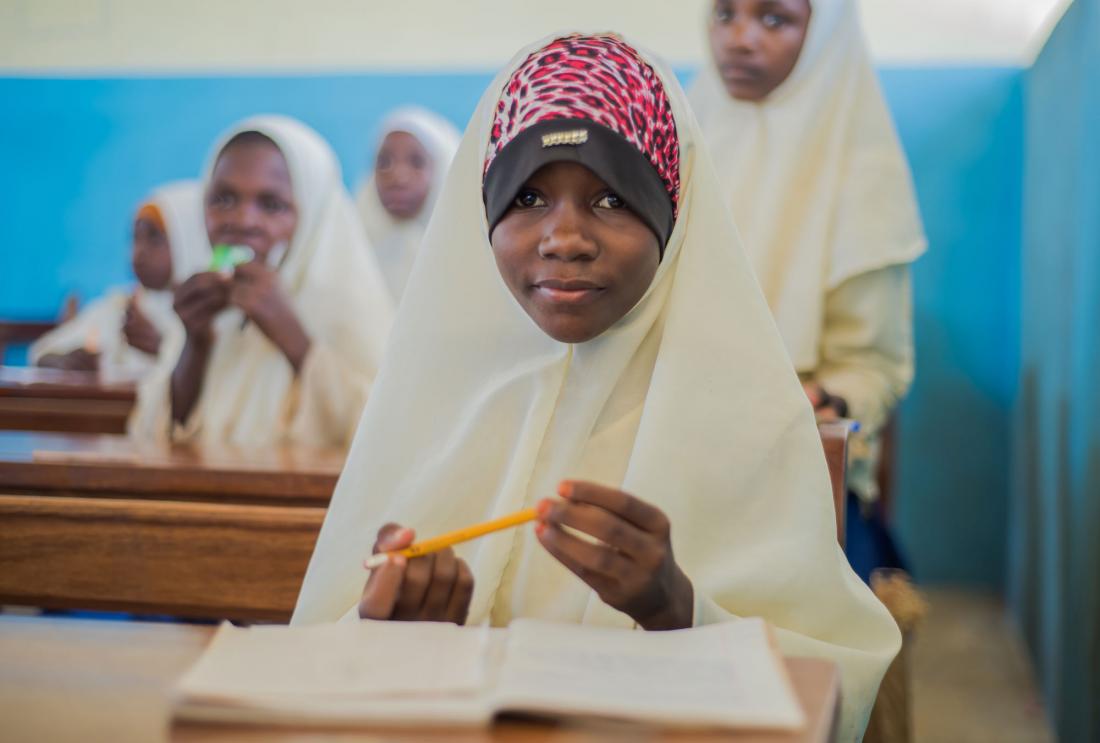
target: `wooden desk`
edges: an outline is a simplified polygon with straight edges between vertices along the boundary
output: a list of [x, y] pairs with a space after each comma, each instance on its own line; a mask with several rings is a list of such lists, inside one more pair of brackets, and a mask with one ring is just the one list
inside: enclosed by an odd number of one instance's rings
[[0, 430], [56, 431], [84, 433], [125, 433], [127, 419], [135, 402], [135, 385], [131, 382], [103, 382], [95, 372], [65, 371], [32, 367], [4, 367], [0, 368]]
[[50, 608], [101, 609], [195, 617], [285, 621], [290, 615], [330, 497], [343, 464], [344, 452], [278, 448], [258, 451], [141, 445], [124, 437], [0, 432], [0, 595], [0, 604], [20, 604]]
[[454, 743], [522, 742], [587, 743], [597, 740], [768, 743], [821, 742], [831, 740], [839, 695], [839, 676], [834, 664], [822, 660], [787, 659], [789, 671], [810, 723], [802, 735], [689, 733], [665, 734], [635, 727], [609, 726], [560, 726], [512, 721], [499, 723], [490, 730], [462, 732], [312, 731], [170, 724], [170, 695], [172, 684], [200, 654], [215, 628], [207, 626], [0, 616], [0, 713], [5, 737], [14, 740], [46, 740], [179, 741], [301, 740], [420, 741], [427, 740]]
[[[124, 437], [0, 432], [0, 602], [63, 609], [102, 609], [189, 617], [284, 621], [289, 618], [343, 460], [343, 453], [292, 449], [248, 450], [145, 446]], [[847, 427], [822, 425], [820, 430], [833, 477], [839, 539], [843, 534], [843, 480]]]

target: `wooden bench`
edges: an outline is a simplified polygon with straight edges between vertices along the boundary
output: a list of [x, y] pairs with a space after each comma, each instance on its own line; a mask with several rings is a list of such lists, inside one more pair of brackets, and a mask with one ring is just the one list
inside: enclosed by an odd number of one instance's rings
[[282, 449], [259, 451], [142, 446], [123, 437], [0, 432], [0, 602], [60, 609], [100, 609], [203, 618], [287, 621], [292, 609], [344, 457], [343, 452]]
[[125, 433], [128, 417], [135, 403], [135, 384], [131, 382], [104, 382], [96, 372], [66, 371], [33, 367], [6, 367], [0, 367], [0, 430], [20, 430], [83, 433]]

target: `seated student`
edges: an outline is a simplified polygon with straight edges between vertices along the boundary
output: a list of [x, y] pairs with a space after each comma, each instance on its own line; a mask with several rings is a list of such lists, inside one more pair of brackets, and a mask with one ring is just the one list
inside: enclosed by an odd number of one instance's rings
[[192, 276], [176, 290], [175, 307], [187, 334], [176, 364], [151, 377], [139, 390], [138, 405], [130, 422], [131, 433], [253, 446], [287, 441], [317, 446], [347, 446], [375, 376], [393, 313], [384, 283], [365, 245], [351, 199], [343, 186], [338, 162], [327, 143], [306, 125], [281, 116], [261, 116], [235, 124], [214, 149], [205, 180], [205, 225], [212, 245], [246, 246], [255, 256], [228, 274], [210, 270]]
[[[881, 677], [900, 645], [899, 631], [885, 609], [851, 571], [836, 541], [830, 483], [815, 422], [746, 260], [693, 116], [673, 74], [614, 35], [576, 35], [541, 43], [522, 52], [483, 97], [461, 145], [397, 317], [392, 345], [333, 499], [301, 590], [293, 622], [311, 623], [358, 617], [505, 624], [520, 616], [658, 631], [761, 616], [774, 624], [785, 653], [830, 658], [841, 666], [844, 740], [854, 739], [864, 724]], [[403, 549], [419, 534], [424, 538], [537, 504], [542, 515], [536, 528], [520, 527], [417, 559], [392, 558], [368, 578], [362, 566], [375, 533], [374, 551]]]
[[873, 504], [878, 495], [875, 478], [881, 428], [912, 382], [913, 368], [910, 265], [926, 248], [908, 168], [863, 41], [853, 0], [812, 3], [808, 0], [715, 0], [710, 23], [711, 63], [704, 66], [690, 96], [748, 254], [803, 385], [821, 418], [851, 417], [862, 424], [851, 443], [847, 548], [853, 566], [866, 581], [873, 568], [903, 566]]
[[399, 301], [437, 197], [458, 144], [459, 134], [449, 122], [431, 111], [411, 106], [394, 110], [383, 122], [372, 175], [360, 188], [357, 195], [357, 206], [370, 243], [394, 300]]
[[139, 283], [134, 289], [116, 290], [91, 303], [75, 317], [44, 336], [30, 347], [30, 361], [39, 366], [75, 370], [98, 371], [105, 380], [138, 380], [153, 368], [159, 356], [178, 352], [184, 331], [172, 308], [173, 289], [192, 274], [202, 269], [209, 261], [210, 250], [202, 225], [201, 186], [196, 182], [177, 182], [160, 187], [141, 205], [134, 219], [131, 266]]

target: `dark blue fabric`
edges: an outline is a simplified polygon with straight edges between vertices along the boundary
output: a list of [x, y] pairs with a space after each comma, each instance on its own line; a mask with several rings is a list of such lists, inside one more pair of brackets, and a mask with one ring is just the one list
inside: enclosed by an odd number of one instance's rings
[[853, 569], [864, 582], [869, 584], [871, 573], [877, 568], [891, 568], [909, 571], [908, 563], [904, 558], [882, 515], [878, 504], [863, 504], [855, 494], [849, 491], [846, 508], [845, 552]]

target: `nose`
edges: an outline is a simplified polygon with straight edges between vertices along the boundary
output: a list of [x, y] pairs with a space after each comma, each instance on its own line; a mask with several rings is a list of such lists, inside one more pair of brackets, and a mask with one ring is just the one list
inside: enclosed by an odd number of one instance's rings
[[553, 207], [545, 220], [545, 229], [539, 245], [539, 255], [545, 259], [560, 260], [569, 262], [595, 259], [599, 253], [599, 247], [586, 230], [585, 219], [581, 208], [571, 203], [561, 203]]
[[261, 224], [261, 209], [254, 199], [241, 199], [226, 217], [228, 225], [242, 232], [247, 232], [258, 228]]
[[745, 55], [755, 52], [759, 44], [760, 38], [759, 26], [744, 14], [740, 14], [723, 25], [723, 37], [724, 45], [729, 52]]

